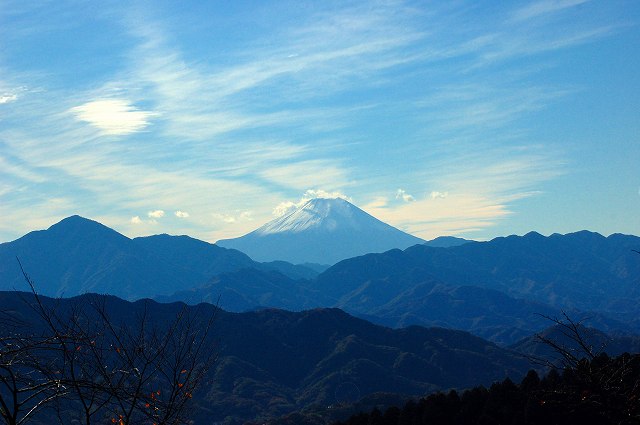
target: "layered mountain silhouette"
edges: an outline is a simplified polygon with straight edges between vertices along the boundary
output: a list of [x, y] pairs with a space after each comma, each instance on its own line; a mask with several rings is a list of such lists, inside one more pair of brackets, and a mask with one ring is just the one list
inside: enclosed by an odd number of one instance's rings
[[[640, 237], [616, 234], [607, 237], [587, 231], [545, 237], [535, 232], [480, 243], [451, 237], [418, 244], [404, 233], [405, 250], [395, 248], [344, 259], [325, 269], [323, 260], [307, 256], [294, 261], [308, 265], [295, 265], [282, 260], [258, 263], [246, 254], [185, 236], [158, 235], [131, 239], [95, 221], [74, 215], [42, 231], [34, 231], [12, 242], [0, 244], [0, 291], [0, 309], [6, 316], [0, 325], [36, 320], [25, 300], [31, 295], [14, 291], [28, 289], [17, 259], [35, 283], [37, 292], [55, 297], [95, 292], [133, 299], [156, 296], [163, 301], [186, 301], [193, 314], [216, 315], [215, 330], [210, 342], [219, 352], [219, 359], [202, 392], [194, 397], [194, 423], [259, 420], [302, 410], [319, 411], [383, 392], [420, 396], [435, 390], [488, 384], [508, 376], [518, 380], [531, 365], [513, 350], [548, 360], [554, 354], [530, 335], [535, 332], [562, 341], [562, 328], [548, 328], [550, 317], [562, 317], [564, 311], [574, 320], [616, 335], [614, 339], [602, 332], [586, 328], [590, 342], [614, 354], [640, 347], [636, 334], [640, 331], [640, 258]], [[399, 231], [376, 220], [343, 200], [316, 200], [262, 229], [266, 240], [290, 244], [303, 252], [308, 246], [347, 247], [347, 236], [367, 242], [368, 234], [389, 235]], [[69, 299], [44, 299], [48, 306], [66, 312], [97, 299], [106, 304], [119, 323], [130, 323], [143, 316], [159, 324], [177, 315], [184, 305], [143, 300], [132, 303], [110, 296], [84, 295]], [[220, 311], [215, 304], [236, 312]]]
[[638, 311], [638, 303], [632, 300], [640, 300], [640, 257], [632, 250], [640, 248], [640, 237], [617, 234], [606, 237], [596, 233], [582, 231], [565, 235], [554, 234], [548, 237], [532, 232], [524, 236], [512, 236], [485, 242], [473, 242], [444, 249], [417, 245], [404, 251], [396, 250], [381, 254], [372, 254], [347, 260], [335, 265], [319, 276], [314, 287], [332, 295], [338, 301], [355, 307], [352, 294], [377, 281], [386, 288], [394, 285], [394, 297], [416, 285], [430, 279], [452, 286], [474, 286], [500, 291], [510, 296], [543, 303], [557, 308], [597, 311], [622, 317], [627, 313], [631, 319]]
[[[378, 392], [391, 392], [407, 395], [423, 395], [439, 389], [464, 388], [503, 379], [508, 376], [519, 380], [531, 365], [524, 357], [465, 332], [436, 328], [411, 327], [397, 330], [379, 326], [351, 316], [338, 309], [316, 309], [297, 313], [271, 309], [238, 314], [224, 312], [207, 303], [187, 308], [191, 317], [206, 318], [215, 314], [213, 329], [208, 336], [207, 345], [217, 352], [218, 359], [201, 389], [193, 395], [192, 419], [198, 424], [211, 424], [233, 419], [235, 423], [283, 415], [291, 412], [314, 407], [326, 411], [328, 406], [351, 402]], [[132, 303], [113, 297], [86, 295], [75, 298], [55, 300], [43, 297], [45, 308], [54, 308], [63, 318], [65, 311], [72, 312], [84, 306], [99, 305], [116, 322], [135, 326], [142, 316], [158, 326], [181, 313], [183, 303], [161, 304], [146, 299]], [[31, 294], [0, 291], [0, 311], [6, 312], [2, 327], [11, 319], [38, 328], [38, 318], [29, 305]]]
[[341, 260], [373, 252], [382, 252], [396, 248], [403, 249], [413, 245], [424, 243], [424, 240], [408, 234], [373, 217], [344, 199], [330, 199], [318, 198], [309, 200], [306, 204], [283, 216], [275, 219], [250, 233], [238, 238], [217, 241], [217, 245], [242, 251], [257, 261], [266, 261], [281, 260], [296, 264], [308, 263], [333, 264]]
[[640, 257], [633, 250], [640, 250], [640, 237], [616, 234], [606, 237], [586, 231], [545, 237], [536, 233], [495, 239], [487, 242], [453, 241], [463, 243], [445, 248], [422, 244], [343, 260], [318, 275], [318, 270], [284, 262], [257, 263], [245, 254], [184, 236], [160, 235], [130, 239], [94, 221], [72, 216], [43, 231], [32, 232], [13, 242], [0, 244], [0, 290], [28, 289], [17, 262], [18, 257], [40, 293], [53, 296], [71, 296], [88, 292], [107, 293], [130, 299], [152, 296], [164, 301], [183, 301], [194, 304], [206, 301], [236, 312], [272, 307], [299, 310], [320, 307], [337, 307], [376, 323], [394, 327], [413, 325], [440, 326], [462, 329], [505, 345], [546, 327], [549, 322], [540, 315], [559, 316], [565, 310], [578, 319], [588, 318], [587, 324], [603, 330], [630, 333], [640, 330]]
[[28, 275], [34, 280], [40, 293], [52, 296], [72, 296], [88, 292], [107, 293], [130, 299], [167, 294], [204, 284], [217, 274], [248, 268], [264, 270], [278, 270], [296, 277], [314, 277], [317, 273], [308, 268], [280, 263], [258, 264], [241, 252], [224, 248], [185, 236], [158, 235], [131, 239], [97, 222], [78, 216], [71, 216], [45, 230], [32, 232], [14, 241], [0, 244], [0, 290], [26, 290], [27, 286], [18, 263], [19, 259]]
[[[637, 317], [640, 312], [640, 257], [632, 250], [640, 247], [640, 237], [616, 234], [606, 237], [595, 233], [582, 231], [565, 235], [556, 234], [546, 237], [533, 232], [521, 237], [515, 236], [484, 242], [474, 242], [444, 249], [417, 245], [404, 251], [396, 250], [380, 254], [372, 254], [343, 261], [324, 272], [314, 282], [312, 288], [334, 297], [335, 305], [357, 314], [366, 314], [391, 319], [391, 324], [437, 324], [433, 320], [439, 318], [448, 320], [438, 324], [472, 330], [486, 337], [502, 341], [491, 327], [491, 322], [503, 324], [501, 332], [506, 330], [503, 325], [509, 323], [528, 332], [541, 323], [539, 314], [557, 315], [552, 310], [566, 310], [594, 321], [589, 324], [605, 330], [637, 331], [640, 327]], [[467, 326], [462, 322], [472, 319]]]
[[162, 302], [173, 302], [178, 301], [193, 305], [204, 302], [215, 304], [228, 311], [235, 312], [242, 312], [269, 307], [273, 307], [291, 310], [299, 310], [332, 305], [324, 299], [322, 294], [316, 293], [309, 288], [311, 280], [295, 279], [274, 270], [264, 271], [250, 268], [221, 274], [214, 277], [205, 285], [198, 287], [180, 291], [170, 295], [153, 297], [156, 300]]
[[543, 316], [558, 317], [565, 310], [577, 319], [606, 331], [636, 332], [640, 329], [639, 314], [640, 258], [632, 251], [640, 246], [640, 237], [615, 235], [606, 238], [590, 231], [569, 234], [545, 237], [536, 233], [497, 239], [487, 242], [471, 242], [447, 248], [437, 248], [419, 245], [406, 249], [366, 255], [341, 261], [312, 280], [295, 281], [287, 277], [240, 271], [218, 276], [203, 287], [175, 294], [163, 300], [182, 300], [192, 303], [220, 298], [222, 306], [239, 311], [266, 305], [295, 309], [317, 306], [335, 306], [374, 322], [394, 327], [411, 325], [440, 326], [467, 330], [496, 342], [510, 344], [525, 336], [548, 326], [550, 322]]

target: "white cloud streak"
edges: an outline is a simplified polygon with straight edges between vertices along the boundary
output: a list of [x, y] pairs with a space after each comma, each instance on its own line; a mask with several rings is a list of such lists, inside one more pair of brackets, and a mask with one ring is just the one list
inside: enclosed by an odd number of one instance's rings
[[0, 95], [0, 104], [3, 104], [12, 102], [16, 100], [17, 100], [18, 96], [15, 94], [9, 94], [5, 93], [5, 94]]
[[[272, 41], [274, 48], [250, 47], [243, 54], [244, 59], [224, 69], [206, 69], [188, 61], [180, 51], [172, 46], [164, 28], [153, 23], [143, 26], [138, 25], [139, 17], [133, 17], [127, 23], [132, 34], [142, 41], [130, 57], [135, 67], [117, 85], [143, 86], [148, 88], [164, 117], [167, 134], [197, 140], [214, 137], [230, 132], [253, 127], [261, 127], [290, 122], [300, 112], [288, 111], [283, 114], [256, 112], [252, 106], [254, 102], [265, 102], [254, 91], [269, 88], [275, 91], [269, 100], [270, 104], [279, 103], [278, 99], [303, 100], [319, 95], [324, 96], [344, 90], [356, 76], [362, 84], [370, 74], [407, 61], [407, 57], [396, 50], [410, 45], [423, 35], [414, 30], [387, 22], [392, 15], [385, 13], [386, 9], [397, 11], [394, 6], [380, 9], [379, 5], [375, 8], [356, 8], [325, 16], [318, 15], [319, 21], [302, 29], [293, 29]], [[292, 56], [291, 51], [300, 52]]]
[[456, 166], [444, 163], [436, 168], [440, 171], [437, 175], [433, 173], [420, 176], [433, 187], [444, 188], [444, 190], [432, 190], [423, 198], [409, 203], [391, 204], [384, 198], [377, 197], [365, 205], [365, 209], [375, 216], [408, 232], [426, 239], [444, 235], [471, 235], [496, 225], [513, 214], [512, 206], [514, 202], [537, 194], [535, 187], [543, 182], [560, 176], [562, 168], [534, 149], [526, 150], [512, 149], [506, 153], [508, 160], [495, 160], [499, 155], [495, 152], [468, 156], [462, 159], [456, 157]]
[[574, 7], [588, 2], [590, 0], [543, 0], [541, 1], [537, 1], [527, 5], [517, 10], [513, 13], [512, 20], [516, 22], [519, 22], [562, 11], [568, 8]]
[[87, 122], [100, 130], [105, 134], [110, 135], [125, 135], [137, 132], [142, 130], [149, 125], [149, 119], [156, 114], [151, 112], [138, 110], [127, 100], [118, 99], [101, 99], [88, 102], [79, 106], [71, 108], [71, 113], [75, 115], [76, 119]]
[[298, 190], [303, 190], [309, 187], [345, 187], [349, 185], [349, 179], [347, 171], [333, 160], [307, 160], [289, 164], [275, 164], [258, 174], [264, 179], [285, 188], [292, 188]]

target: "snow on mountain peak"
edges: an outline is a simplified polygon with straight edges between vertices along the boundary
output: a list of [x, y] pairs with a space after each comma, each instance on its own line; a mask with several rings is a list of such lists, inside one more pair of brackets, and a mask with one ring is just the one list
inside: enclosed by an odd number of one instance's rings
[[308, 201], [303, 205], [295, 210], [264, 225], [255, 231], [255, 234], [263, 235], [286, 232], [291, 233], [297, 233], [311, 229], [320, 229], [331, 232], [335, 230], [339, 227], [348, 228], [360, 228], [362, 219], [373, 218], [345, 200], [340, 198], [328, 199], [330, 198], [315, 198]]
[[425, 241], [401, 231], [379, 220], [345, 200], [340, 198], [312, 198], [288, 213], [269, 222], [250, 233], [238, 238], [218, 241], [219, 246], [237, 249], [246, 253], [252, 258], [261, 261], [285, 260], [295, 264], [309, 262], [323, 264], [332, 264], [343, 259], [372, 252], [382, 252], [395, 248], [403, 249]]

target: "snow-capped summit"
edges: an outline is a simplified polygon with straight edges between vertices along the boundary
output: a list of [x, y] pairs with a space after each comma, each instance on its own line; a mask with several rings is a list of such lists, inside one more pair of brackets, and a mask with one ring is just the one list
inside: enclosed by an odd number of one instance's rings
[[343, 259], [374, 252], [382, 252], [395, 248], [403, 249], [425, 241], [401, 231], [373, 217], [344, 199], [315, 198], [291, 212], [269, 222], [250, 233], [238, 238], [218, 241], [219, 246], [236, 249], [242, 251], [257, 261], [267, 261], [282, 260], [294, 263], [310, 263], [333, 264]]
[[354, 206], [347, 201], [339, 198], [334, 199], [320, 198], [316, 198], [308, 201], [301, 207], [270, 222], [264, 225], [255, 231], [256, 234], [264, 235], [285, 232], [297, 233], [309, 230], [319, 230], [332, 232], [341, 227], [350, 227], [358, 230], [366, 220], [374, 219], [378, 223], [372, 222], [370, 224], [379, 226], [380, 228], [389, 226], [375, 219], [363, 211]]

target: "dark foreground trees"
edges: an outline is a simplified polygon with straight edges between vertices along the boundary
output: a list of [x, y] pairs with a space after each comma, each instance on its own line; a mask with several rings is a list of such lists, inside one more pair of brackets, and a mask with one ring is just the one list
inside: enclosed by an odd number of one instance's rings
[[433, 394], [416, 402], [411, 400], [402, 408], [392, 407], [384, 412], [375, 409], [368, 413], [361, 413], [334, 425], [506, 425], [510, 424], [537, 425], [562, 425], [566, 424], [597, 425], [623, 425], [640, 424], [640, 354], [624, 354], [611, 358], [605, 352], [606, 344], [593, 345], [588, 335], [589, 330], [563, 312], [561, 319], [544, 316], [553, 323], [559, 337], [536, 335], [537, 339], [552, 355], [545, 357], [528, 356], [532, 362], [545, 368], [549, 372], [541, 379], [535, 370], [530, 370], [518, 386], [508, 378], [489, 387], [478, 387], [465, 391], [460, 395], [455, 391]]
[[611, 358], [604, 351], [604, 346], [593, 346], [588, 337], [588, 330], [564, 314], [562, 319], [551, 319], [560, 338], [538, 335], [539, 342], [553, 354], [545, 358], [529, 357], [534, 362], [550, 371], [541, 379], [532, 369], [518, 386], [508, 378], [489, 387], [477, 387], [459, 394], [455, 391], [434, 394], [416, 402], [410, 401], [402, 409], [392, 408], [385, 412], [375, 411], [359, 414], [340, 424], [351, 425], [483, 425], [504, 424], [545, 425], [578, 424], [611, 425], [640, 424], [640, 354], [631, 355], [627, 353]]
[[[152, 315], [145, 305], [135, 311], [111, 311], [108, 296], [80, 297], [76, 303], [59, 305], [53, 300], [40, 298], [34, 290], [23, 299], [30, 307], [29, 317], [20, 317], [9, 311], [0, 316], [0, 417], [6, 424], [15, 425], [27, 423], [134, 424], [188, 424], [188, 407], [194, 391], [203, 380], [214, 359], [214, 351], [207, 343], [214, 317], [201, 317], [186, 307], [170, 316]], [[33, 283], [25, 276], [33, 290]]]
[[574, 366], [561, 369], [552, 369], [541, 380], [535, 371], [530, 371], [518, 386], [508, 378], [487, 388], [477, 387], [459, 394], [455, 391], [434, 394], [415, 402], [410, 400], [402, 409], [391, 408], [385, 412], [375, 411], [359, 414], [340, 424], [349, 425], [461, 425], [524, 424], [535, 425], [588, 424], [601, 425], [640, 424], [640, 355], [624, 354], [614, 358], [600, 354], [591, 359], [584, 358], [575, 362]]

